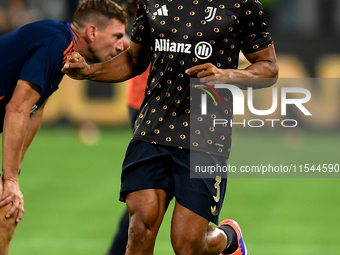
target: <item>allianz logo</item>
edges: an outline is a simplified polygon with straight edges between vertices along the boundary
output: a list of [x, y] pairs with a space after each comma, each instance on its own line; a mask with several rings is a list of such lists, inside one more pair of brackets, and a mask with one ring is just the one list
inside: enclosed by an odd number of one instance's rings
[[[192, 48], [193, 48], [192, 44], [184, 43], [182, 43], [170, 42], [170, 39], [155, 39], [155, 51], [173, 52], [191, 54], [192, 52]], [[194, 52], [197, 58], [202, 59], [208, 59], [212, 54], [212, 47], [210, 43], [204, 41], [200, 41], [202, 42], [197, 43], [194, 48]]]

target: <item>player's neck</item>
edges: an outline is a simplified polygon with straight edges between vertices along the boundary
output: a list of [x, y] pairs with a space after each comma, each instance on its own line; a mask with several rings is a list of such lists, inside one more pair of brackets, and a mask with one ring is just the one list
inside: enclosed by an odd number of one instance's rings
[[73, 35], [73, 37], [74, 51], [75, 51], [81, 54], [82, 56], [87, 54], [86, 50], [87, 52], [86, 42], [84, 38], [79, 31], [80, 30], [76, 28], [78, 27], [73, 23], [70, 24], [70, 29]]

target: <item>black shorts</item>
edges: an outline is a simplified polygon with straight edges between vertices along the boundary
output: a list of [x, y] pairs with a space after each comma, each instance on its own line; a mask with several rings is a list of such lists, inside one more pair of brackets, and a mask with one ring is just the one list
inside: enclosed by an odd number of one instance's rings
[[119, 200], [125, 202], [126, 196], [131, 192], [146, 189], [162, 189], [166, 191], [171, 198], [175, 197], [178, 203], [199, 215], [218, 225], [218, 218], [223, 202], [226, 190], [227, 179], [216, 175], [215, 178], [191, 178], [190, 173], [190, 157], [198, 166], [202, 161], [202, 165], [227, 165], [227, 159], [200, 152], [195, 152], [178, 148], [152, 144], [136, 140], [132, 140], [128, 146], [123, 165], [123, 169], [121, 179], [121, 187]]

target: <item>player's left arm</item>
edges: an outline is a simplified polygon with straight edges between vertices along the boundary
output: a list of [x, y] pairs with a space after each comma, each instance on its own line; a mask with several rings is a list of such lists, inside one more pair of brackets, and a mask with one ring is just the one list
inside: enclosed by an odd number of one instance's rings
[[[274, 46], [270, 44], [270, 46], [262, 50], [253, 53], [245, 54], [245, 56], [251, 64], [247, 68], [243, 69], [221, 69], [210, 63], [207, 63], [195, 66], [186, 70], [186, 73], [191, 76], [195, 76], [202, 79], [199, 81], [206, 84], [212, 86], [217, 83], [221, 84], [230, 83], [230, 82], [244, 89], [250, 86], [258, 88], [271, 86], [276, 82], [278, 75], [278, 70], [279, 70], [276, 56]], [[255, 81], [254, 78], [259, 78]]]
[[34, 138], [41, 125], [43, 114], [44, 108], [47, 102], [47, 99], [40, 108], [33, 114], [32, 114], [28, 125], [27, 132], [23, 145], [21, 152], [21, 161], [19, 162], [22, 162], [27, 150]]
[[16, 221], [20, 221], [24, 213], [24, 200], [19, 186], [18, 175], [18, 171], [20, 164], [22, 150], [30, 119], [30, 114], [32, 107], [40, 98], [40, 87], [24, 80], [19, 80], [9, 103], [7, 104], [3, 128], [3, 137], [2, 141], [3, 145], [3, 193], [0, 197], [0, 207], [8, 204], [12, 204], [11, 209], [7, 212], [6, 217], [9, 218], [18, 210]]

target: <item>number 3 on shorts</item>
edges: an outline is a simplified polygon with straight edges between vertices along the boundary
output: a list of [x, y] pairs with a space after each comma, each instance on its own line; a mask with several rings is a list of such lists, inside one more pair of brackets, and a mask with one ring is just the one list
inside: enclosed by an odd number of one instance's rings
[[216, 188], [217, 192], [216, 196], [213, 196], [214, 199], [217, 203], [220, 199], [220, 188], [221, 178], [220, 176], [216, 176], [215, 178], [216, 182], [215, 181], [214, 187]]

